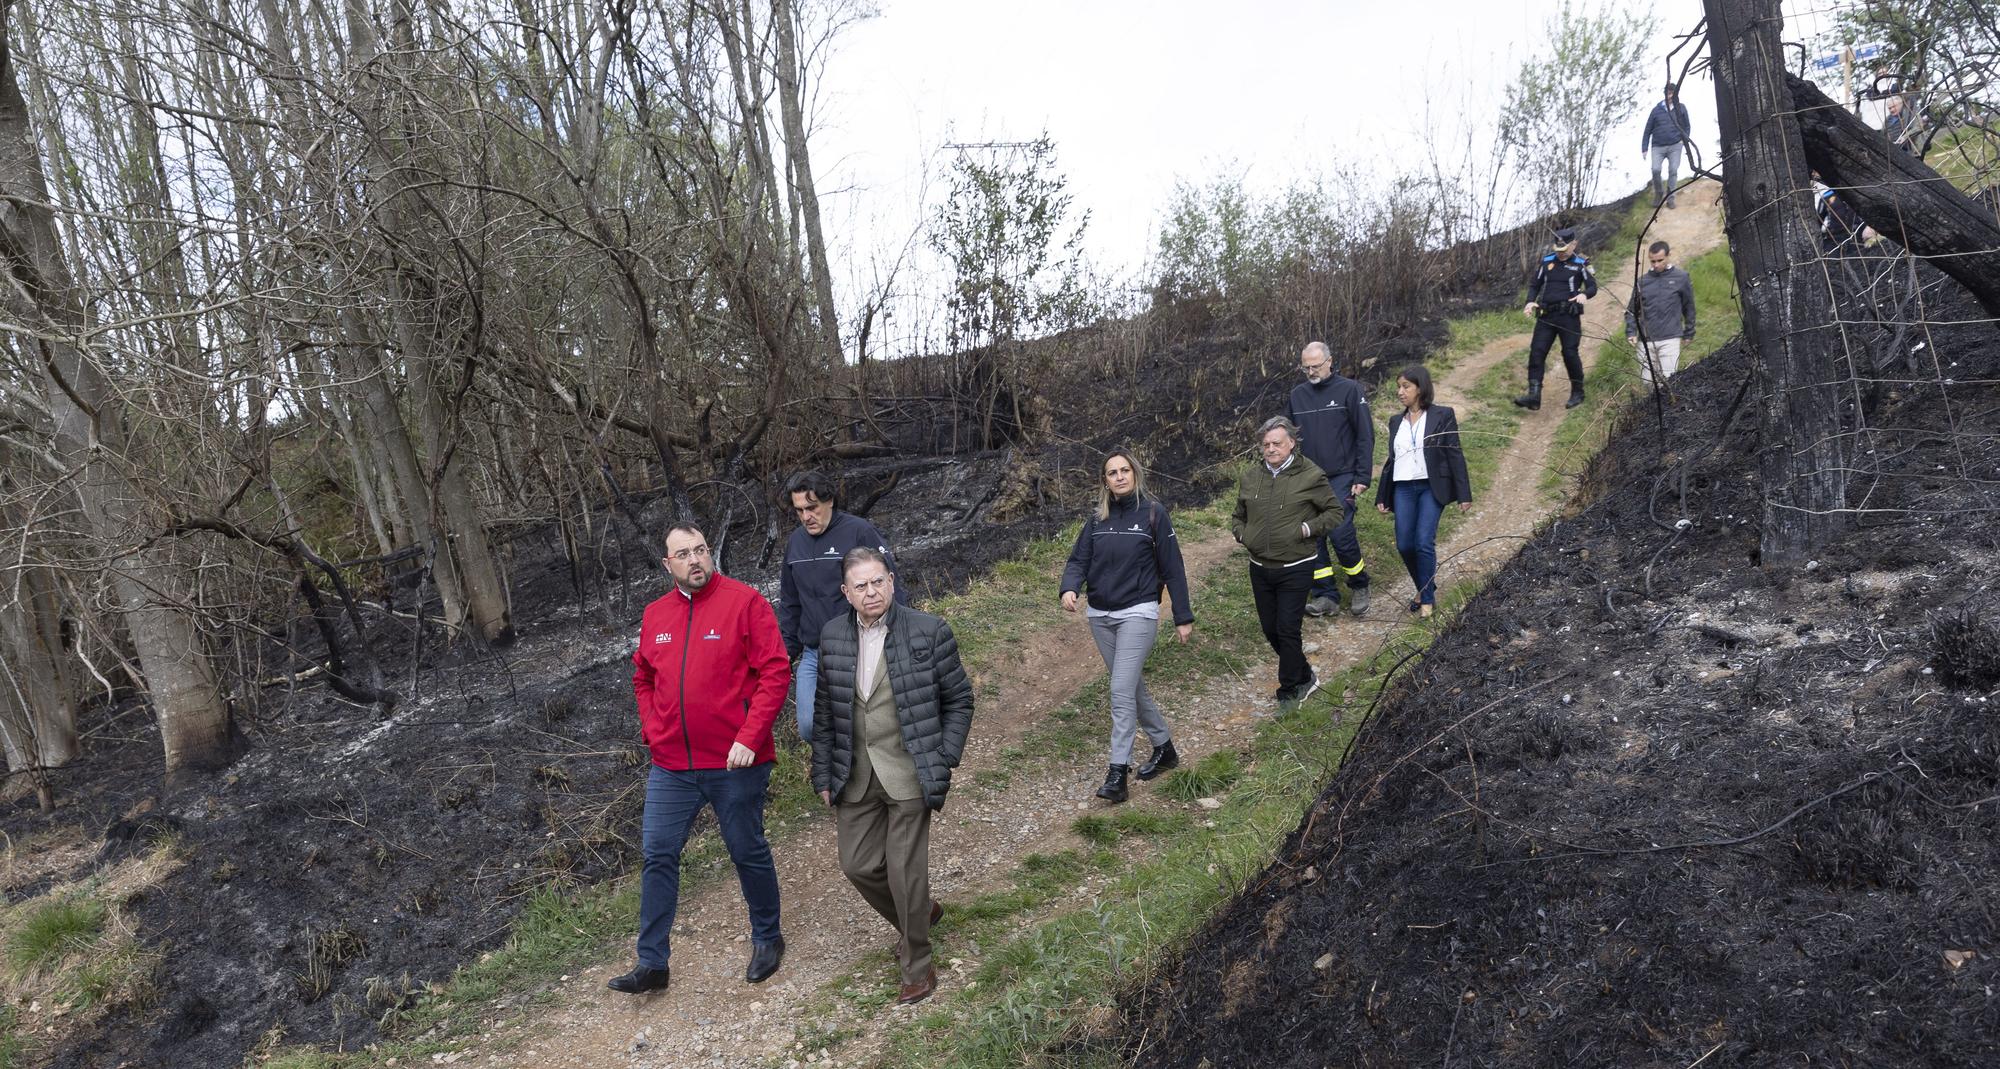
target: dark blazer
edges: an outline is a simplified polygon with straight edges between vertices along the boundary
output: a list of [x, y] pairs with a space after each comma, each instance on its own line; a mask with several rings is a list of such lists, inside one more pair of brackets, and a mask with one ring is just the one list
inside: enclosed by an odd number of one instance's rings
[[[961, 663], [950, 625], [937, 616], [892, 603], [886, 614], [885, 662], [905, 748], [913, 760], [928, 809], [942, 808], [954, 769], [960, 762], [973, 717], [974, 691]], [[828, 790], [838, 797], [851, 774], [855, 737], [855, 690], [859, 648], [856, 614], [851, 610], [826, 622], [819, 637], [820, 665], [813, 732], [811, 778], [815, 791]]]
[[[1454, 410], [1447, 406], [1433, 405], [1427, 410], [1423, 448], [1429, 486], [1434, 497], [1441, 506], [1473, 500]], [[1377, 503], [1394, 510], [1395, 435], [1403, 432], [1404, 413], [1399, 411], [1388, 423], [1390, 448], [1377, 484]]]

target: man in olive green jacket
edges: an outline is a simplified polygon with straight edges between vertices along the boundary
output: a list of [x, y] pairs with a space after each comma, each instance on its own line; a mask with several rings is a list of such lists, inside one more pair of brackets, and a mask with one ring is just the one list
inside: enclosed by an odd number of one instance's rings
[[1322, 471], [1297, 451], [1297, 428], [1285, 417], [1273, 417], [1258, 429], [1261, 462], [1251, 464], [1241, 477], [1231, 531], [1250, 553], [1250, 582], [1264, 634], [1279, 658], [1279, 687], [1275, 696], [1283, 709], [1302, 703], [1320, 684], [1302, 649], [1302, 625], [1310, 593], [1318, 539], [1342, 522], [1343, 511]]

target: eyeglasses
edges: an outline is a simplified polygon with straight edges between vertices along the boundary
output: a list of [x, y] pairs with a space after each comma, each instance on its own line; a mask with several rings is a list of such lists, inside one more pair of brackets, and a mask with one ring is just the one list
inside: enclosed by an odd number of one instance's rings
[[697, 559], [707, 559], [711, 554], [711, 549], [707, 544], [683, 549], [669, 554], [671, 559], [684, 563]]
[[1331, 366], [1326, 362], [1318, 362], [1320, 363], [1300, 364], [1300, 372], [1307, 374], [1311, 374], [1326, 370]]
[[888, 576], [883, 576], [874, 579], [857, 583], [847, 583], [847, 589], [859, 593], [870, 593], [885, 590], [891, 581]]

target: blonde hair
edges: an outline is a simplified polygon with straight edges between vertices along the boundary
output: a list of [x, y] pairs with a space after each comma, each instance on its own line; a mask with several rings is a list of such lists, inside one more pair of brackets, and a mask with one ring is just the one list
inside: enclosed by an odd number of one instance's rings
[[1133, 477], [1133, 492], [1136, 497], [1143, 498], [1145, 490], [1144, 468], [1140, 461], [1130, 450], [1118, 449], [1106, 454], [1100, 468], [1098, 500], [1095, 511], [1095, 517], [1100, 522], [1108, 519], [1112, 495], [1104, 476], [1104, 469], [1114, 457], [1124, 457], [1132, 467]]

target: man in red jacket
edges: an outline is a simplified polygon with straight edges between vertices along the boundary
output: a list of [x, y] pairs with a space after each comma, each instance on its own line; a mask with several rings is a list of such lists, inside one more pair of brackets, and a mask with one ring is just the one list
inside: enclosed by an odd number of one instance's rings
[[665, 989], [669, 980], [669, 938], [676, 911], [681, 853], [693, 822], [704, 804], [714, 807], [721, 835], [736, 868], [751, 924], [752, 951], [745, 980], [760, 983], [778, 969], [785, 947], [780, 928], [779, 886], [762, 816], [775, 750], [771, 731], [789, 685], [789, 659], [773, 609], [757, 590], [715, 572], [710, 549], [700, 529], [682, 523], [667, 531], [665, 562], [676, 588], [646, 607], [635, 657], [634, 687], [642, 731], [652, 760], [644, 808], [641, 909], [636, 968], [607, 982], [612, 990], [635, 993]]

